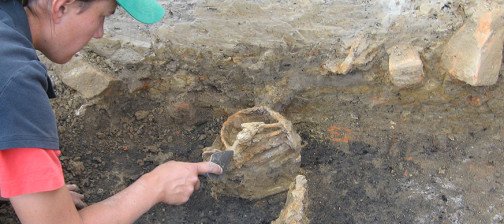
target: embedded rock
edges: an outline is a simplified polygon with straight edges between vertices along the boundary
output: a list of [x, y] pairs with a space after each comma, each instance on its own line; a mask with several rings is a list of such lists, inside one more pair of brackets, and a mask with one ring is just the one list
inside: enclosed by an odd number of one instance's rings
[[89, 99], [97, 96], [101, 94], [113, 86], [113, 83], [119, 81], [105, 73], [102, 72], [96, 68], [77, 57], [74, 57], [71, 61], [66, 64], [62, 65], [55, 65], [53, 69], [55, 73], [59, 75], [63, 83], [64, 83], [81, 94], [84, 98]]
[[441, 66], [450, 74], [456, 78], [465, 82], [473, 86], [485, 86], [495, 84], [499, 75], [500, 66], [502, 62], [502, 58], [504, 34], [504, 8], [497, 8], [487, 11], [482, 9], [476, 13], [476, 18], [468, 21], [450, 40], [446, 46], [442, 57]]
[[404, 87], [416, 84], [422, 81], [424, 73], [423, 70], [423, 64], [417, 51], [410, 45], [398, 45], [393, 47], [388, 51], [389, 55], [389, 66], [390, 78], [393, 84], [399, 87]]
[[373, 38], [362, 36], [355, 40], [349, 50], [347, 55], [344, 60], [340, 63], [336, 60], [330, 60], [326, 61], [323, 65], [323, 72], [327, 71], [332, 73], [337, 74], [345, 75], [358, 68], [363, 68], [375, 58], [380, 52], [380, 44]]
[[295, 180], [289, 188], [289, 190], [284, 208], [282, 210], [278, 219], [272, 222], [272, 224], [305, 224], [310, 223], [306, 216], [306, 212], [308, 204], [308, 195], [307, 182], [306, 177], [302, 175], [298, 175]]

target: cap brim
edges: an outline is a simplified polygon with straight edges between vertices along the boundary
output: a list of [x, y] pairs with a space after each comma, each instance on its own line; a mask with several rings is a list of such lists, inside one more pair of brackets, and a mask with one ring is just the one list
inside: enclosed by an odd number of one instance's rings
[[129, 14], [137, 20], [143, 23], [150, 24], [157, 22], [163, 18], [165, 11], [163, 7], [155, 0], [116, 0], [118, 4], [124, 8]]

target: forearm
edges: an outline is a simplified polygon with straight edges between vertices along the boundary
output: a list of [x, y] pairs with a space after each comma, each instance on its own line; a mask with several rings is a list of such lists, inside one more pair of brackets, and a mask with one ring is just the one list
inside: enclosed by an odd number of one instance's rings
[[157, 167], [151, 172], [140, 177], [137, 181], [127, 188], [115, 195], [105, 200], [87, 207], [78, 212], [74, 206], [70, 192], [67, 187], [62, 187], [56, 190], [22, 195], [9, 198], [22, 223], [108, 223], [132, 223], [156, 204], [160, 202], [175, 205], [183, 204], [189, 199], [194, 190], [199, 189], [199, 183], [198, 174], [207, 173], [222, 174], [222, 169], [216, 164], [207, 162], [193, 163], [187, 163], [170, 161]]
[[84, 223], [132, 223], [151, 208], [159, 202], [160, 189], [156, 189], [156, 185], [158, 177], [150, 173], [144, 175], [131, 185], [115, 195], [105, 200], [87, 207], [79, 211], [80, 214]]

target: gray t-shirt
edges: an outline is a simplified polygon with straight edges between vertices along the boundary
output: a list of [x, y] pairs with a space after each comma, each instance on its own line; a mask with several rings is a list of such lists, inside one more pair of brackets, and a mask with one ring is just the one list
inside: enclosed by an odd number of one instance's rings
[[0, 149], [25, 148], [59, 149], [58, 137], [55, 117], [49, 99], [55, 97], [51, 82], [47, 74], [47, 69], [39, 60], [33, 45], [30, 30], [27, 19], [26, 13], [20, 3], [16, 0], [0, 0]]

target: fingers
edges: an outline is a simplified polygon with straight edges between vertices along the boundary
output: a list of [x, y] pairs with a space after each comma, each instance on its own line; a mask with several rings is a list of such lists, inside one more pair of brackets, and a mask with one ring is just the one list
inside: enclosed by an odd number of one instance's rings
[[76, 208], [80, 209], [85, 207], [88, 205], [82, 201], [84, 199], [84, 195], [80, 194], [74, 191], [78, 190], [78, 189], [77, 185], [73, 184], [66, 184], [66, 186], [70, 192], [72, 199], [76, 207]]
[[199, 179], [198, 176], [192, 176], [188, 178], [187, 177], [185, 184], [186, 184], [191, 188], [187, 188], [191, 191], [191, 195], [194, 190], [199, 190], [201, 184]]
[[156, 178], [162, 182], [163, 196], [164, 197], [161, 201], [168, 204], [179, 205], [188, 201], [190, 197], [195, 191], [200, 189], [201, 185], [198, 175], [206, 173], [220, 174], [223, 172], [221, 167], [217, 164], [209, 162], [200, 162], [196, 163], [186, 162], [169, 161], [159, 166], [155, 170], [151, 171], [163, 178]]
[[77, 185], [73, 184], [66, 184], [67, 187], [69, 191], [73, 191], [78, 190], [78, 189]]
[[197, 167], [197, 170], [198, 174], [210, 173], [217, 174], [222, 174], [223, 170], [219, 165], [212, 162], [198, 162], [200, 163], [195, 163]]
[[201, 185], [200, 181], [198, 180], [195, 185], [194, 190], [199, 190], [200, 189], [200, 185]]
[[87, 206], [86, 203], [85, 203], [81, 200], [84, 199], [84, 195], [71, 191], [70, 192], [70, 193], [72, 197], [72, 199], [76, 207], [76, 208], [80, 209], [85, 207]]

